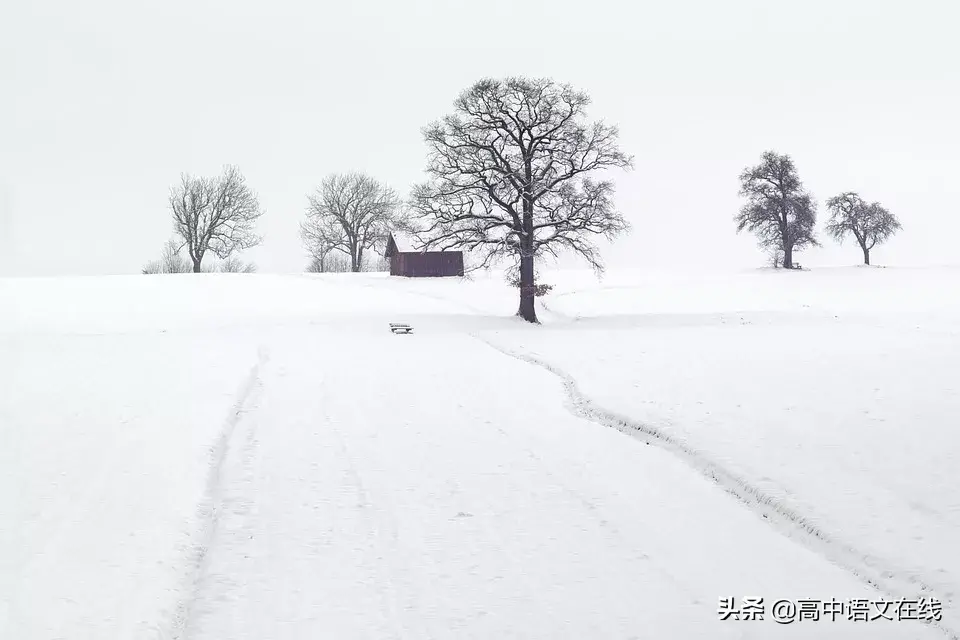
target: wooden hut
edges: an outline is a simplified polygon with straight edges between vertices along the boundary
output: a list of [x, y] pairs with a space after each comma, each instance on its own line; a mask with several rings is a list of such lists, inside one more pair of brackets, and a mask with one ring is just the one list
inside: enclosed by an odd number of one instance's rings
[[390, 272], [391, 276], [425, 277], [463, 276], [464, 272], [463, 252], [459, 251], [420, 251], [414, 250], [414, 244], [412, 239], [398, 232], [392, 232], [389, 237], [384, 255], [390, 262]]

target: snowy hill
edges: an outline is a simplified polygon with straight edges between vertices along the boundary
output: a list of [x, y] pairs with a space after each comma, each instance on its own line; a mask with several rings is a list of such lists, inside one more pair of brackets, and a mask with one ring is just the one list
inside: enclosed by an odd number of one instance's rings
[[[948, 638], [960, 635], [960, 438], [956, 425], [960, 409], [960, 269], [847, 268], [796, 272], [685, 273], [613, 272], [600, 283], [584, 272], [548, 273], [541, 327], [528, 326], [511, 316], [517, 294], [498, 277], [409, 281], [377, 275], [282, 276], [225, 274], [56, 279], [0, 279], [0, 635], [21, 640], [412, 638]], [[806, 619], [783, 625], [770, 612], [779, 599], [893, 602], [885, 620]], [[764, 597], [764, 621], [720, 620], [721, 598]], [[941, 622], [897, 621], [897, 599], [917, 600], [916, 617], [932, 617], [931, 601], [943, 603]], [[391, 335], [389, 322], [411, 323], [414, 335]]]

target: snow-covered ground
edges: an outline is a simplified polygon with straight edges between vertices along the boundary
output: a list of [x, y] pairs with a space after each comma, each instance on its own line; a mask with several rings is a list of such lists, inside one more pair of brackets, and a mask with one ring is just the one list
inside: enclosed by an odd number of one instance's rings
[[[587, 273], [546, 273], [555, 285], [536, 328], [509, 317], [517, 294], [497, 278], [409, 280], [373, 275], [289, 276], [206, 275], [0, 280], [0, 639], [232, 638], [956, 638], [960, 576], [960, 392], [960, 269], [850, 269], [790, 273], [762, 271], [725, 274], [617, 272], [598, 282]], [[888, 600], [937, 597], [945, 603], [942, 622], [772, 622], [770, 605], [779, 598]], [[718, 598], [765, 597], [765, 621], [719, 621]], [[393, 336], [386, 325], [399, 320], [416, 326], [413, 336]]]
[[[960, 437], [956, 429], [960, 405], [960, 270], [841, 269], [799, 274], [760, 273], [734, 281], [704, 278], [696, 300], [687, 293], [693, 288], [680, 280], [669, 286], [683, 296], [660, 295], [642, 282], [625, 287], [571, 292], [548, 302], [550, 308], [583, 329], [573, 341], [543, 331], [517, 342], [518, 347], [578, 381], [579, 391], [597, 404], [646, 430], [654, 429], [684, 448], [691, 457], [716, 463], [828, 541], [831, 557], [887, 588], [907, 593], [920, 584], [947, 601], [960, 598]], [[784, 277], [798, 280], [781, 289]]]

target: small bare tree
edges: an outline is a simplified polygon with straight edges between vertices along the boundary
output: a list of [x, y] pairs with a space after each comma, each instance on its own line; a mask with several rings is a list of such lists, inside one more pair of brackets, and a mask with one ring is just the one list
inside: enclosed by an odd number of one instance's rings
[[783, 251], [779, 246], [775, 246], [768, 249], [768, 258], [770, 262], [770, 266], [776, 269], [779, 268], [782, 263], [783, 259]]
[[361, 269], [363, 272], [380, 273], [390, 271], [390, 260], [379, 254], [373, 253], [375, 254], [367, 254]]
[[142, 274], [163, 274], [188, 273], [192, 271], [191, 265], [187, 259], [182, 256], [179, 252], [178, 242], [173, 239], [166, 241], [160, 260], [148, 262], [142, 269]]
[[789, 156], [769, 151], [764, 153], [760, 165], [745, 169], [739, 177], [741, 185], [740, 195], [748, 200], [736, 217], [738, 233], [746, 229], [758, 236], [759, 245], [770, 252], [782, 251], [782, 266], [787, 269], [793, 268], [793, 252], [804, 247], [818, 245], [814, 231], [816, 220], [816, 203], [810, 194], [805, 191], [792, 160]]
[[586, 259], [599, 273], [603, 264], [592, 236], [616, 237], [630, 228], [613, 203], [614, 186], [611, 182], [593, 180], [592, 174], [610, 168], [629, 168], [633, 161], [618, 148], [618, 128], [599, 122], [585, 122], [588, 94], [549, 79], [508, 78], [504, 80], [484, 79], [461, 94], [454, 104], [456, 112], [426, 127], [423, 133], [429, 149], [427, 172], [431, 180], [414, 188], [410, 202], [423, 248], [473, 250], [480, 261], [475, 268], [484, 268], [508, 256], [517, 260], [520, 286], [519, 316], [530, 322], [537, 322], [535, 260], [539, 254], [554, 255], [570, 250]]
[[344, 256], [341, 250], [337, 248], [342, 237], [342, 228], [330, 217], [323, 217], [317, 216], [300, 223], [300, 235], [303, 243], [311, 257], [310, 270], [319, 273], [333, 271], [331, 260], [336, 260], [337, 255]]
[[846, 236], [853, 235], [862, 250], [865, 265], [870, 265], [870, 252], [876, 245], [886, 241], [903, 227], [898, 219], [878, 202], [866, 203], [856, 192], [845, 192], [828, 200], [826, 205], [831, 212], [831, 218], [825, 228], [828, 234], [842, 243]]
[[182, 241], [182, 247], [186, 248], [195, 273], [201, 272], [201, 265], [206, 252], [211, 252], [221, 259], [227, 259], [235, 252], [250, 248], [260, 243], [262, 238], [254, 233], [255, 222], [263, 215], [257, 196], [250, 188], [236, 166], [226, 166], [221, 175], [213, 178], [194, 177], [187, 174], [182, 175], [181, 184], [171, 189], [169, 201], [173, 214], [175, 231]]
[[321, 265], [332, 251], [341, 251], [350, 257], [352, 271], [359, 272], [363, 269], [365, 253], [383, 245], [391, 228], [401, 225], [400, 200], [395, 191], [371, 177], [361, 173], [334, 174], [324, 179], [320, 187], [308, 199], [307, 219], [301, 223], [301, 237], [310, 255], [319, 260]]
[[317, 257], [311, 257], [305, 269], [305, 273], [326, 273], [326, 266], [321, 258]]
[[351, 257], [339, 251], [336, 252], [332, 253], [326, 258], [326, 272], [343, 273], [353, 272]]

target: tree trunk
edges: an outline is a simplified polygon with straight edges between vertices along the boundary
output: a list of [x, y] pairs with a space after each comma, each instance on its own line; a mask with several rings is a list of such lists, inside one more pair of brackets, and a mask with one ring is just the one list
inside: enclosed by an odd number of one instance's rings
[[539, 322], [536, 315], [535, 304], [534, 260], [533, 256], [521, 256], [520, 275], [520, 303], [517, 315], [518, 315], [528, 322], [535, 323]]
[[358, 254], [358, 249], [354, 244], [351, 248], [351, 271], [355, 273], [360, 271], [359, 259]]
[[193, 273], [201, 273], [201, 260], [194, 259], [192, 260], [193, 264]]
[[789, 232], [789, 209], [787, 196], [781, 175], [779, 186], [781, 211], [778, 217], [779, 221], [780, 243], [783, 248], [783, 269], [793, 269], [793, 263], [792, 256], [793, 246]]
[[785, 246], [783, 252], [783, 269], [793, 269], [793, 262], [792, 258], [793, 246]]
[[534, 247], [535, 235], [533, 219], [533, 211], [534, 203], [531, 192], [533, 170], [529, 156], [525, 154], [525, 186], [523, 192], [522, 236], [520, 240], [521, 249], [520, 272], [520, 303], [518, 311], [518, 316], [531, 323], [539, 323], [536, 315], [535, 302], [536, 289], [535, 284]]
[[864, 264], [868, 266], [870, 265], [870, 256], [869, 252], [870, 250], [864, 246], [862, 246], [862, 248], [864, 259]]
[[532, 229], [533, 225], [532, 212], [524, 214], [524, 228], [530, 230], [524, 234], [521, 240], [520, 275], [520, 303], [517, 315], [530, 323], [539, 323], [536, 315], [535, 302], [536, 285], [535, 280], [535, 269], [533, 249], [533, 236]]

